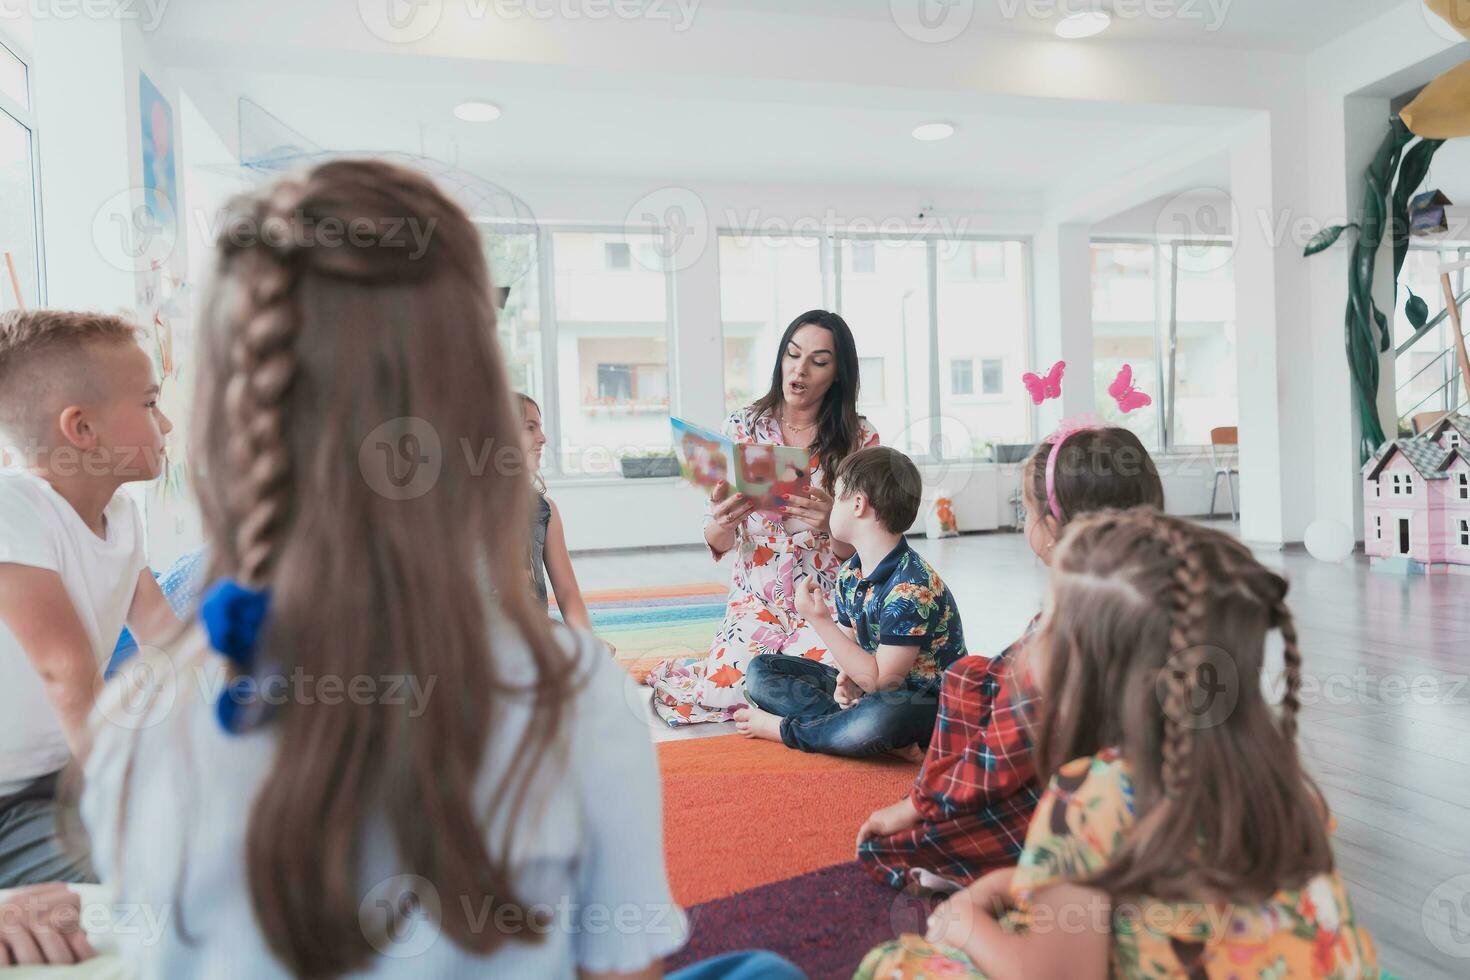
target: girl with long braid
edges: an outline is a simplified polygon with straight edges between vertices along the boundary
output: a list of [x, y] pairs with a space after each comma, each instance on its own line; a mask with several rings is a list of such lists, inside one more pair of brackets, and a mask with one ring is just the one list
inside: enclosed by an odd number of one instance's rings
[[[1090, 514], [1073, 522], [1051, 562], [1051, 591], [1038, 633], [1023, 655], [1029, 675], [1043, 696], [1035, 743], [1038, 766], [1048, 784], [1030, 825], [1018, 867], [990, 873], [934, 911], [926, 939], [911, 936], [871, 952], [858, 977], [981, 976], [991, 980], [1065, 978], [1358, 978], [1379, 976], [1371, 938], [1360, 928], [1331, 854], [1327, 805], [1301, 764], [1295, 742], [1302, 662], [1282, 577], [1261, 565], [1240, 542], [1224, 534], [1145, 509]], [[1268, 634], [1277, 629], [1284, 639], [1284, 696], [1273, 708], [1261, 687]]]
[[481, 239], [470, 219], [424, 176], [380, 161], [330, 161], [231, 204], [203, 319], [192, 455], [215, 583], [201, 603], [201, 624], [172, 656], [140, 654], [100, 701], [82, 808], [100, 871], [122, 904], [177, 912], [156, 942], [122, 941], [140, 976], [326, 977], [365, 971], [375, 976], [656, 977], [688, 929], [665, 879], [656, 760], [629, 680], [590, 635], [552, 626], [526, 577], [530, 487], [523, 467], [476, 466], [486, 447], [520, 446], [520, 417], [504, 374]]

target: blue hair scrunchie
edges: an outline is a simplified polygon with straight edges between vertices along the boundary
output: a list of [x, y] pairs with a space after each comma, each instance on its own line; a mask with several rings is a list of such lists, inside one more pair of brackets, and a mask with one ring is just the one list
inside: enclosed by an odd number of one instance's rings
[[226, 577], [211, 587], [201, 601], [200, 616], [212, 647], [234, 664], [239, 673], [231, 679], [217, 701], [217, 717], [224, 730], [231, 734], [240, 734], [253, 728], [266, 715], [265, 706], [258, 698], [259, 684], [253, 675], [258, 635], [270, 612], [270, 591], [249, 589]]

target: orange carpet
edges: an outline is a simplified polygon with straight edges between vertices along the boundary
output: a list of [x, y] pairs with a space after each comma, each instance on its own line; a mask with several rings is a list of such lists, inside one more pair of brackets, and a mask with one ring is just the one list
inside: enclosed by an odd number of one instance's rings
[[919, 766], [890, 757], [859, 761], [798, 752], [776, 743], [730, 735], [660, 743], [658, 748], [662, 773], [666, 858], [675, 900], [687, 907], [855, 859], [856, 830], [873, 810], [901, 799], [911, 786]]

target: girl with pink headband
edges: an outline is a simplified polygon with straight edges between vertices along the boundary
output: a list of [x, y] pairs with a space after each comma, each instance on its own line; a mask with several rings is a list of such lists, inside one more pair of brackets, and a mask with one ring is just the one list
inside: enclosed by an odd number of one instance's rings
[[[966, 656], [950, 667], [944, 676], [935, 731], [922, 768], [908, 797], [873, 813], [858, 833], [858, 857], [871, 875], [894, 888], [915, 887], [943, 892], [965, 887], [991, 870], [1016, 864], [1039, 790], [1025, 719], [1027, 686], [1013, 676], [1012, 663], [1039, 621], [1039, 614], [1021, 638], [995, 657]], [[1089, 511], [1147, 506], [1163, 509], [1163, 488], [1153, 461], [1134, 433], [1096, 420], [1067, 421], [1034, 449], [1022, 469], [1022, 496], [1026, 509], [1024, 535], [1035, 554], [1046, 564], [1067, 523]]]

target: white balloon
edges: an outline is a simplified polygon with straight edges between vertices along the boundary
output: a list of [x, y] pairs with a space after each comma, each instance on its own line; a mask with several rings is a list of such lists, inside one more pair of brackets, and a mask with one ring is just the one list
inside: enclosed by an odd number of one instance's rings
[[1304, 543], [1307, 551], [1318, 560], [1331, 563], [1340, 563], [1352, 553], [1356, 543], [1352, 529], [1338, 521], [1322, 519], [1312, 523], [1306, 530]]

